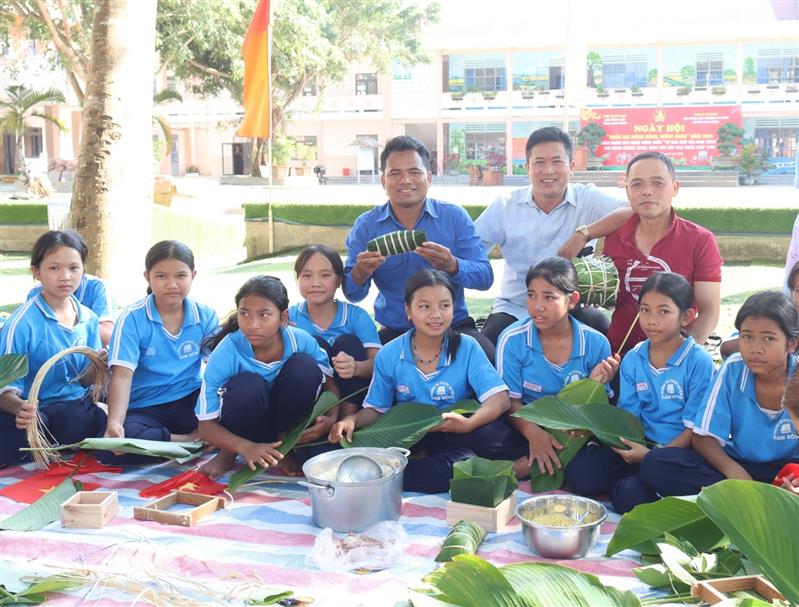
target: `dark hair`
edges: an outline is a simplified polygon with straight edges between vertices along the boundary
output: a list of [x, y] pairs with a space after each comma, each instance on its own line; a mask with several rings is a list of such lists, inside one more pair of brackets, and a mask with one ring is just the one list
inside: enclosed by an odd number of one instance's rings
[[[404, 299], [404, 303], [410, 307], [415, 293], [420, 289], [425, 287], [440, 286], [444, 286], [450, 293], [454, 304], [456, 296], [454, 287], [447, 274], [443, 271], [431, 269], [424, 269], [417, 272], [410, 277], [405, 284]], [[447, 355], [454, 361], [460, 344], [461, 338], [460, 333], [456, 331], [450, 326], [447, 332], [447, 336], [449, 340]]]
[[786, 282], [787, 287], [792, 291], [799, 285], [796, 285], [796, 281], [799, 276], [799, 261], [794, 264], [789, 273]]
[[570, 261], [564, 258], [558, 257], [549, 257], [543, 259], [533, 266], [531, 266], [527, 272], [525, 284], [528, 288], [530, 284], [535, 278], [542, 278], [564, 293], [569, 295], [573, 292], [578, 290], [578, 282], [576, 269]]
[[386, 144], [380, 156], [380, 172], [384, 174], [388, 158], [392, 152], [415, 151], [420, 157], [424, 166], [428, 172], [431, 170], [431, 158], [429, 150], [423, 143], [412, 137], [404, 135], [391, 138]]
[[67, 247], [75, 249], [80, 255], [83, 264], [85, 264], [88, 252], [88, 248], [84, 240], [77, 232], [70, 230], [64, 230], [60, 231], [52, 230], [43, 234], [35, 241], [31, 253], [31, 260], [30, 265], [37, 268], [42, 262], [45, 256], [62, 247]]
[[693, 290], [691, 285], [685, 277], [679, 274], [671, 272], [655, 272], [647, 278], [640, 290], [638, 298], [639, 306], [645, 294], [651, 291], [657, 292], [671, 299], [678, 308], [681, 313], [689, 309], [693, 306], [694, 298]]
[[234, 299], [237, 309], [229, 315], [219, 331], [209, 337], [203, 342], [203, 346], [210, 351], [215, 349], [225, 336], [239, 329], [237, 316], [239, 304], [244, 297], [254, 295], [271, 301], [281, 313], [288, 308], [289, 302], [287, 290], [279, 278], [268, 275], [256, 275], [247, 280], [240, 288], [236, 294]]
[[568, 133], [557, 127], [545, 127], [532, 132], [528, 139], [525, 148], [526, 160], [529, 160], [533, 146], [543, 143], [552, 142], [561, 143], [564, 147], [570, 161], [573, 156], [573, 146], [571, 138]]
[[782, 401], [783, 407], [791, 412], [794, 416], [799, 417], [799, 371], [795, 370], [789, 379], [786, 386]]
[[750, 316], [767, 318], [775, 322], [788, 339], [799, 337], [799, 313], [794, 305], [783, 293], [771, 291], [762, 291], [754, 294], [747, 299], [737, 313], [735, 320], [735, 328], [740, 331], [743, 321]]
[[676, 171], [673, 163], [671, 159], [663, 153], [655, 151], [646, 151], [638, 154], [630, 160], [626, 168], [626, 175], [628, 175], [633, 165], [642, 160], [651, 159], [657, 160], [664, 164], [666, 167], [672, 180], [676, 180]]
[[[195, 270], [195, 265], [193, 253], [187, 245], [175, 240], [163, 240], [153, 245], [148, 251], [145, 258], [145, 269], [148, 274], [156, 264], [164, 260], [173, 259], [180, 261], [186, 264], [192, 272]], [[153, 293], [151, 289], [148, 285], [147, 292], [149, 294]]]
[[309, 245], [300, 252], [295, 262], [294, 269], [295, 276], [298, 277], [312, 256], [318, 253], [324, 256], [331, 264], [334, 272], [343, 282], [344, 274], [344, 267], [340, 256], [336, 250], [326, 245], [320, 244]]

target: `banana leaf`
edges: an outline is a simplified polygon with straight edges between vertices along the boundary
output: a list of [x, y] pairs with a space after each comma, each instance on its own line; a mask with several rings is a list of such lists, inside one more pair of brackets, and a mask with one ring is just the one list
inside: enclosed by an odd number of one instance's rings
[[609, 404], [605, 384], [589, 378], [584, 379], [565, 385], [557, 395], [560, 399], [570, 404]]
[[45, 593], [57, 592], [82, 586], [86, 583], [71, 577], [70, 577], [56, 575], [39, 579], [28, 587], [20, 592], [13, 593], [0, 586], [0, 606], [6, 605], [42, 604], [46, 601]]
[[247, 605], [265, 605], [284, 604], [282, 601], [293, 596], [293, 591], [286, 591], [266, 596], [261, 599], [248, 599], [246, 602]]
[[485, 529], [478, 524], [468, 520], [460, 520], [450, 530], [443, 543], [440, 551], [434, 560], [437, 562], [450, 562], [456, 555], [463, 554], [474, 554], [486, 535]]
[[[130, 438], [88, 438], [78, 443], [51, 447], [53, 450], [74, 449], [117, 451], [148, 456], [179, 459], [190, 457], [200, 451], [203, 445], [202, 441], [175, 442]], [[37, 450], [30, 448], [22, 448], [21, 451], [32, 451]]]
[[[294, 447], [302, 432], [318, 417], [323, 415], [348, 397], [344, 399], [337, 399], [333, 392], [325, 391], [319, 397], [309, 415], [288, 432], [283, 438], [278, 451], [284, 455], [288, 454]], [[257, 467], [254, 471], [246, 465], [232, 475], [228, 484], [228, 491], [232, 493], [255, 476], [265, 469]]]
[[606, 556], [611, 556], [625, 549], [632, 549], [644, 554], [658, 554], [655, 543], [663, 538], [665, 533], [687, 540], [700, 552], [708, 551], [722, 540], [724, 534], [710, 519], [694, 501], [675, 497], [666, 497], [656, 502], [638, 505], [631, 511], [623, 515], [606, 549]]
[[799, 498], [782, 489], [765, 483], [737, 480], [724, 480], [702, 490], [697, 500], [697, 505], [763, 573], [785, 597], [790, 603], [799, 604], [799, 545], [797, 530], [799, 522]]
[[0, 388], [4, 387], [17, 379], [26, 375], [28, 371], [27, 360], [27, 356], [22, 354], [8, 354], [0, 356]]
[[472, 414], [480, 408], [479, 403], [473, 400], [465, 400], [455, 403], [450, 409], [441, 409], [437, 407], [413, 402], [403, 403], [392, 407], [371, 424], [361, 428], [354, 432], [352, 442], [341, 441], [342, 447], [377, 447], [381, 448], [398, 447], [409, 449], [423, 438], [431, 428], [441, 423], [441, 413], [446, 412], [454, 412], [462, 414]]
[[437, 594], [432, 595], [437, 599], [454, 605], [465, 607], [545, 607], [541, 604], [526, 601], [520, 597], [499, 569], [475, 555], [463, 555], [456, 557], [451, 561], [424, 577], [423, 581], [433, 587]]
[[493, 507], [504, 501], [518, 486], [518, 482], [513, 472], [513, 462], [505, 460], [490, 460], [474, 457], [454, 463], [453, 469], [453, 478], [450, 483], [450, 496], [453, 501], [487, 507]]
[[81, 482], [73, 483], [72, 478], [67, 478], [60, 484], [28, 506], [0, 522], [0, 530], [12, 530], [21, 532], [38, 530], [60, 518], [60, 505], [82, 488]]

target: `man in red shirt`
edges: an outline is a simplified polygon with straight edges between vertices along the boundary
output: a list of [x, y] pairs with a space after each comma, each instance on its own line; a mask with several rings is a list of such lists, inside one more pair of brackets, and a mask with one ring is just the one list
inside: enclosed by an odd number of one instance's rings
[[690, 332], [698, 344], [704, 344], [719, 320], [721, 268], [723, 261], [713, 234], [703, 227], [678, 217], [672, 207], [672, 201], [680, 189], [672, 161], [660, 152], [646, 152], [633, 157], [627, 168], [627, 193], [634, 215], [620, 228], [606, 239], [603, 253], [612, 259], [619, 273], [619, 292], [608, 335], [613, 353], [618, 351], [631, 326], [635, 324], [621, 351], [621, 355], [646, 338], [637, 321], [638, 293], [645, 280], [652, 274], [659, 271], [671, 271], [682, 275], [692, 284], [694, 291], [694, 305], [699, 315], [690, 327]]

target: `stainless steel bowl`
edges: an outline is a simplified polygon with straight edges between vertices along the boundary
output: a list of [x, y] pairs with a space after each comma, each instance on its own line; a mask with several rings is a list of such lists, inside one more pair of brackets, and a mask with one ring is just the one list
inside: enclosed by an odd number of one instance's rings
[[[600, 503], [584, 497], [566, 495], [541, 495], [525, 500], [516, 507], [516, 516], [522, 523], [525, 543], [535, 554], [552, 559], [575, 559], [584, 557], [596, 543], [600, 533], [600, 527], [607, 517], [607, 509]], [[573, 522], [573, 526], [557, 526], [543, 522], [539, 523], [534, 519], [547, 515], [559, 515], [559, 518], [565, 517]]]

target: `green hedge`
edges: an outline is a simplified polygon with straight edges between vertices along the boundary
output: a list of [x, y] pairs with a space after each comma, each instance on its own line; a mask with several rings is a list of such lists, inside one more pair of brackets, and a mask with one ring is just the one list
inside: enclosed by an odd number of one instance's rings
[[4, 202], [0, 204], [0, 224], [15, 224], [20, 225], [43, 224], [47, 224], [48, 220], [47, 215], [47, 207], [46, 203], [36, 202]]
[[[680, 216], [705, 227], [715, 233], [790, 234], [799, 209], [706, 208], [682, 208], [678, 210]], [[273, 205], [273, 217], [277, 220], [290, 223], [331, 226], [349, 226], [361, 214], [374, 207], [363, 204], [340, 205], [296, 204], [279, 203]], [[264, 220], [267, 216], [267, 203], [244, 203], [245, 220]], [[464, 207], [474, 220], [486, 208], [482, 205], [465, 205]]]

